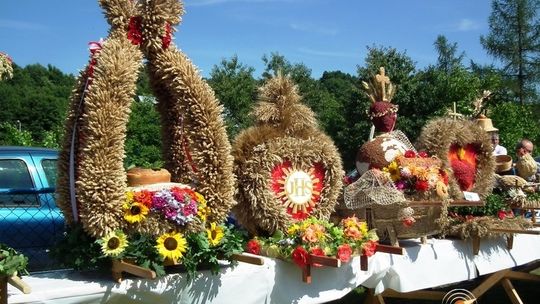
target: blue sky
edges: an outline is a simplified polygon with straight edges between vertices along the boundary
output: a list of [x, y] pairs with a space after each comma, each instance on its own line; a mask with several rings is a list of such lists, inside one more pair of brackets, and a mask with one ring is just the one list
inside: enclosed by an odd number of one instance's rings
[[[494, 63], [479, 43], [480, 36], [488, 33], [488, 19], [491, 9], [491, 0], [384, 0], [374, 1], [352, 0], [184, 0], [186, 13], [177, 29], [174, 42], [201, 70], [203, 76], [208, 76], [213, 66], [236, 54], [241, 62], [256, 69], [254, 76], [259, 77], [263, 70], [262, 56], [276, 51], [293, 63], [305, 63], [312, 71], [312, 76], [317, 78], [325, 71], [339, 70], [356, 75], [357, 65], [363, 65], [367, 51], [366, 46], [386, 46], [395, 48], [411, 57], [419, 68], [435, 62], [437, 57], [433, 44], [438, 34], [444, 34], [450, 42], [457, 42], [460, 51], [465, 51], [467, 61], [471, 59], [479, 63]], [[3, 0], [0, 12], [0, 50], [9, 54], [19, 66], [35, 63], [50, 64], [67, 73], [76, 73], [86, 65], [88, 57], [88, 42], [105, 38], [109, 27], [96, 0], [23, 0], [11, 1]]]

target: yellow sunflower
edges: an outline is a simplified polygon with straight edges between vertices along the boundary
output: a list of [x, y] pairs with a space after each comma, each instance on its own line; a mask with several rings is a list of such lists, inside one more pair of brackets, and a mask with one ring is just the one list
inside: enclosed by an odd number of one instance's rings
[[294, 235], [296, 232], [300, 230], [300, 226], [296, 224], [294, 224], [290, 226], [287, 230], [287, 234], [290, 236]]
[[145, 219], [146, 215], [149, 213], [149, 209], [146, 205], [136, 202], [132, 202], [134, 203], [128, 204], [127, 203], [123, 205], [124, 213], [124, 219], [128, 222], [134, 224], [132, 223], [140, 222]]
[[398, 163], [396, 161], [392, 161], [387, 167], [383, 168], [383, 171], [389, 173], [392, 180], [392, 181], [396, 181], [400, 179], [400, 172]]
[[209, 230], [208, 228], [207, 230], [207, 234], [209, 241], [212, 246], [217, 246], [220, 242], [224, 235], [223, 229], [221, 226], [217, 226], [215, 222], [211, 223]]
[[162, 235], [157, 239], [157, 243], [156, 248], [161, 256], [165, 259], [167, 258], [176, 261], [181, 258], [187, 249], [187, 242], [181, 233], [175, 232], [167, 233]]
[[106, 256], [115, 257], [119, 255], [124, 251], [128, 244], [127, 237], [122, 231], [117, 230], [110, 233], [101, 239], [101, 249], [102, 253]]

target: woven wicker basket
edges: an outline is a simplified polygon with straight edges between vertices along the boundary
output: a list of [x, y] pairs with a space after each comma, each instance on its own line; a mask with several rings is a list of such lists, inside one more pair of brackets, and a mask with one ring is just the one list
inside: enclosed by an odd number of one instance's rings
[[379, 206], [371, 210], [371, 219], [367, 220], [376, 229], [378, 234], [381, 239], [386, 239], [389, 237], [388, 232], [392, 230], [395, 231], [396, 237], [400, 239], [418, 238], [437, 234], [441, 231], [440, 226], [437, 222], [441, 213], [441, 206], [429, 207], [413, 207], [415, 223], [411, 227], [406, 227], [401, 220], [398, 219], [399, 206]]

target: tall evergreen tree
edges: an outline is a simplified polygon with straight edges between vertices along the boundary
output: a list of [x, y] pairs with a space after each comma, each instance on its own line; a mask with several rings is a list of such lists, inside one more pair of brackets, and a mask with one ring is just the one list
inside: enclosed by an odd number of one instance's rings
[[439, 35], [434, 43], [435, 48], [438, 54], [437, 67], [440, 70], [449, 73], [453, 69], [457, 67], [461, 67], [463, 59], [465, 55], [464, 52], [458, 54], [457, 47], [458, 47], [456, 42], [450, 44], [447, 39], [444, 35]]
[[488, 53], [501, 61], [504, 65], [502, 69], [505, 74], [513, 80], [515, 84], [513, 89], [522, 105], [527, 101], [532, 101], [537, 95], [537, 88], [540, 77], [540, 20], [539, 16], [540, 6], [540, 0], [493, 0], [492, 5], [492, 12], [489, 18], [490, 33], [486, 36], [481, 36], [481, 42]]

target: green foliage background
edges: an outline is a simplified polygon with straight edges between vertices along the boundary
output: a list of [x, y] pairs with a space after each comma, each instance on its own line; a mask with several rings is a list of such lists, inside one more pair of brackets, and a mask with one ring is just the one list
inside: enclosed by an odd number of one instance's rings
[[[292, 63], [279, 52], [261, 56], [265, 67], [259, 78], [254, 77], [255, 69], [240, 62], [237, 56], [223, 60], [213, 68], [207, 80], [224, 106], [224, 116], [231, 142], [240, 131], [254, 123], [250, 113], [257, 100], [257, 89], [265, 80], [279, 72], [290, 75], [298, 85], [304, 103], [312, 108], [317, 115], [321, 128], [333, 138], [342, 155], [344, 165], [347, 170], [353, 169], [357, 150], [369, 137], [370, 123], [365, 111], [369, 108], [369, 101], [360, 88], [361, 81], [370, 79], [382, 65], [398, 90], [392, 101], [399, 105], [397, 128], [405, 132], [413, 143], [426, 122], [434, 117], [444, 115], [455, 106], [460, 113], [470, 115], [473, 109], [471, 102], [485, 90], [495, 92], [487, 105], [488, 115], [500, 132], [502, 145], [512, 154], [514, 146], [520, 138], [530, 138], [537, 147], [540, 143], [540, 103], [519, 104], [503, 72], [492, 66], [482, 66], [472, 62], [468, 65], [463, 64], [464, 52], [459, 53], [457, 43], [451, 43], [443, 36], [438, 36], [433, 46], [439, 55], [437, 61], [423, 68], [418, 68], [416, 64], [406, 53], [387, 46], [369, 46], [367, 55], [363, 64], [357, 66], [357, 76], [337, 71], [326, 71], [317, 79], [312, 77], [311, 70], [302, 63]], [[22, 68], [14, 65], [14, 78], [0, 83], [0, 145], [43, 146], [57, 148], [63, 135], [63, 127], [69, 96], [75, 81], [74, 75], [66, 75], [53, 66], [44, 67], [36, 63]], [[161, 124], [146, 72], [144, 67], [139, 74], [136, 95], [132, 106], [126, 141], [126, 167], [133, 166], [158, 167], [162, 164], [161, 153]], [[539, 154], [540, 149], [535, 149], [535, 154]]]

